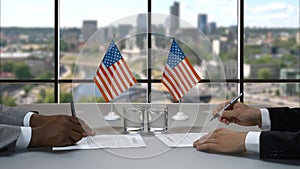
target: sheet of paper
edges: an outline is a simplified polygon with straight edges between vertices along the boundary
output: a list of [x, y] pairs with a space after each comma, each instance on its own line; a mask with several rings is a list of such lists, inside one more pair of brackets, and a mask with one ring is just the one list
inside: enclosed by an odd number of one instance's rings
[[109, 148], [122, 148], [141, 147], [146, 147], [146, 145], [143, 139], [140, 134], [137, 134], [133, 135], [98, 135], [80, 140], [77, 144], [71, 146], [59, 147], [53, 147], [53, 150], [63, 150], [82, 149], [90, 149]]
[[175, 134], [156, 134], [156, 137], [162, 141], [165, 144], [170, 147], [193, 147], [193, 142], [195, 141], [206, 134], [207, 133], [177, 133]]

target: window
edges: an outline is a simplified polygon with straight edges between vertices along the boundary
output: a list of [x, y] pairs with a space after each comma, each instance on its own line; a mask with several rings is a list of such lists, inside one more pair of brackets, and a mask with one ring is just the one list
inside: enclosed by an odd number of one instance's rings
[[245, 80], [244, 87], [247, 94], [245, 97], [245, 101], [252, 103], [261, 103], [273, 106], [299, 106], [300, 88], [299, 84], [300, 72], [300, 44], [299, 40], [300, 36], [299, 29], [299, 1], [285, 0], [262, 1], [256, 0], [245, 0], [244, 7], [244, 76]]
[[[131, 0], [129, 4], [127, 1], [112, 0], [104, 2], [96, 0], [88, 0], [83, 3], [79, 0], [60, 0], [60, 79], [61, 85], [65, 88], [60, 92], [61, 99], [67, 97], [66, 103], [73, 95], [73, 99], [80, 102], [105, 102], [100, 93], [93, 83], [93, 76], [99, 64], [102, 59], [111, 40], [114, 39], [118, 45], [119, 49], [125, 51], [126, 47], [125, 42], [129, 42], [135, 40], [135, 37], [127, 36], [131, 34], [137, 34], [136, 26], [138, 17], [137, 14], [143, 13], [147, 12], [147, 0]], [[127, 63], [136, 74], [140, 73], [138, 67], [145, 65], [146, 59], [140, 61], [136, 61], [139, 56], [141, 55], [122, 52], [122, 54], [128, 56]], [[146, 96], [140, 98], [138, 102], [146, 102]], [[138, 89], [140, 85], [136, 85], [127, 92]], [[146, 20], [143, 20], [142, 26], [146, 28]], [[119, 101], [125, 99], [122, 99], [127, 93], [119, 97]], [[141, 95], [146, 95], [147, 90], [144, 90]], [[147, 45], [141, 48], [144, 51]], [[146, 33], [146, 29], [142, 32]], [[85, 82], [83, 83], [75, 83], [77, 82]], [[136, 78], [141, 79], [141, 77], [137, 77]]]
[[54, 52], [54, 4], [52, 0], [47, 0], [43, 1], [35, 0], [22, 1], [18, 0], [1, 0], [1, 13], [0, 52], [1, 56], [0, 61], [0, 86], [1, 102], [10, 105], [23, 104], [35, 102], [43, 102], [47, 101], [52, 102], [54, 101], [53, 92], [53, 83], [48, 83], [53, 81], [54, 75], [54, 68], [53, 64]]
[[160, 81], [171, 43], [171, 39], [175, 37], [184, 52], [189, 58], [202, 80], [181, 99], [183, 103], [218, 103], [234, 97], [240, 92], [245, 93], [241, 100], [249, 103], [266, 104], [272, 106], [299, 106], [300, 90], [300, 60], [299, 1], [289, 0], [217, 0], [213, 1], [179, 0], [130, 0], [126, 1], [112, 0], [108, 1], [88, 0], [84, 1], [76, 0], [28, 0], [24, 2], [20, 0], [1, 0], [0, 85], [1, 102], [10, 105], [33, 103], [69, 102], [73, 100], [84, 103], [91, 102], [105, 102], [93, 82], [93, 76], [111, 40], [114, 39], [123, 56], [126, 60], [138, 83], [115, 100], [115, 102], [174, 102], [169, 93]]

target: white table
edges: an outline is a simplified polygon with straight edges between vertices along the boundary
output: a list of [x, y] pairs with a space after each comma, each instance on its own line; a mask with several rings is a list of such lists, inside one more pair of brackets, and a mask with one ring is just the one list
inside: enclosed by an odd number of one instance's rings
[[[191, 169], [196, 168], [222, 169], [220, 168], [240, 169], [247, 168], [251, 169], [255, 168], [272, 169], [298, 169], [300, 165], [300, 161], [290, 160], [263, 160], [259, 159], [257, 154], [253, 153], [248, 153], [236, 155], [232, 155], [212, 154], [198, 151], [193, 148], [169, 148], [152, 135], [144, 132], [143, 137], [147, 146], [146, 148], [123, 149], [107, 149], [85, 150], [59, 151], [53, 151], [49, 148], [40, 148], [17, 152], [0, 152], [0, 169], [60, 169], [64, 168], [71, 169], [110, 169], [136, 169], [158, 169], [162, 168], [183, 169], [187, 168]], [[79, 117], [84, 119], [92, 128], [96, 130], [97, 134], [117, 134], [122, 132], [122, 120], [111, 123], [108, 123], [101, 119], [102, 115], [97, 110], [100, 105], [88, 104], [75, 105]], [[170, 123], [169, 132], [183, 132], [185, 131], [200, 132], [201, 128], [200, 124], [203, 124], [203, 118], [209, 109], [209, 105], [200, 106], [199, 112], [204, 112], [203, 115], [198, 115], [196, 119], [192, 119], [196, 105], [184, 105], [183, 110], [189, 112], [190, 120], [174, 124], [170, 119]], [[69, 104], [37, 104], [35, 105], [26, 105], [24, 106], [35, 110], [39, 110], [41, 114], [70, 114]], [[234, 124], [229, 127], [239, 130], [256, 130], [259, 128], [239, 127]], [[176, 105], [168, 105], [170, 115], [175, 113]], [[100, 109], [104, 112], [109, 108], [109, 104], [102, 104]]]

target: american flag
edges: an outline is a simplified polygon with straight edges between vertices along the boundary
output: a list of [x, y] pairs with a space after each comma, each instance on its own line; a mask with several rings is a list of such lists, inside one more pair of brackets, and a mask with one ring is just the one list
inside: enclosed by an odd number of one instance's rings
[[94, 81], [105, 100], [108, 102], [118, 96], [132, 86], [137, 82], [130, 70], [126, 62], [119, 51], [114, 41], [115, 40], [112, 40], [108, 49], [105, 54], [103, 59], [98, 68], [94, 76]]
[[185, 55], [180, 47], [176, 42], [175, 39], [173, 39], [166, 65], [162, 76], [162, 80], [161, 81], [168, 90], [173, 97], [176, 102], [191, 89], [197, 82], [201, 80], [201, 79], [196, 72], [191, 64], [189, 60]]

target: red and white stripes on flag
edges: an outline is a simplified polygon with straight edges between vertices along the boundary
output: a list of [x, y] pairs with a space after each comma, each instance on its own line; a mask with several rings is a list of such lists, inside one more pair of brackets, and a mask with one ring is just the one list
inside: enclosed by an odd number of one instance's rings
[[201, 79], [196, 72], [190, 62], [176, 42], [177, 41], [173, 40], [172, 44], [165, 69], [163, 73], [162, 82], [166, 88], [167, 88], [174, 99], [176, 101], [177, 101], [184, 95], [197, 83], [201, 80]]
[[94, 77], [94, 81], [96, 85], [101, 93], [104, 99], [108, 102], [118, 96], [132, 86], [137, 82], [130, 70], [126, 62], [122, 56], [114, 42], [115, 41], [112, 41], [109, 48], [106, 53], [96, 72]]

